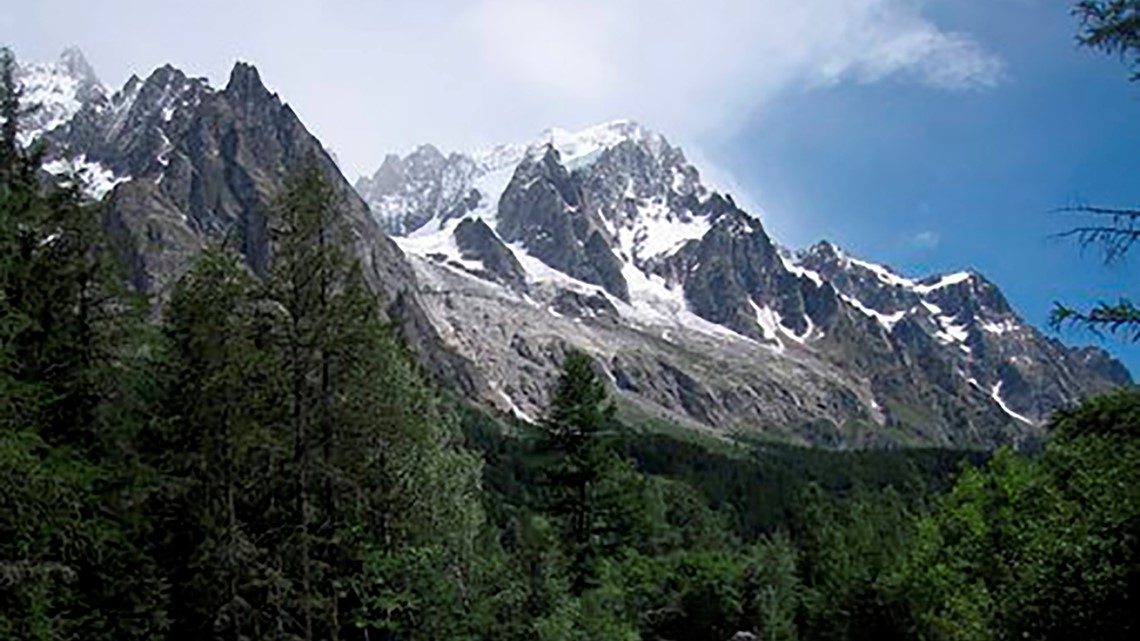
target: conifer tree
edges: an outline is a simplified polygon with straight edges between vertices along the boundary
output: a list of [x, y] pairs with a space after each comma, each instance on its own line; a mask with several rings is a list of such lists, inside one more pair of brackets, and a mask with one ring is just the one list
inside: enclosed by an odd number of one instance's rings
[[172, 585], [172, 615], [176, 621], [171, 638], [195, 639], [211, 633], [222, 639], [263, 638], [273, 626], [274, 615], [271, 595], [280, 579], [266, 562], [267, 546], [280, 539], [272, 534], [281, 526], [281, 510], [274, 499], [279, 483], [273, 476], [281, 469], [283, 444], [279, 437], [281, 389], [277, 356], [261, 342], [265, 319], [256, 302], [256, 283], [232, 252], [215, 247], [206, 249], [189, 272], [178, 281], [164, 312], [161, 409], [165, 419], [153, 449], [169, 482], [155, 511], [163, 520], [160, 554]]
[[430, 602], [450, 594], [457, 599], [481, 519], [478, 503], [479, 468], [473, 457], [455, 448], [454, 427], [445, 417], [435, 396], [389, 329], [381, 322], [379, 304], [365, 283], [360, 266], [348, 253], [354, 238], [344, 221], [338, 195], [324, 178], [315, 162], [289, 179], [274, 211], [275, 252], [263, 296], [279, 317], [273, 337], [287, 379], [284, 403], [292, 453], [290, 464], [293, 529], [286, 566], [294, 574], [299, 591], [297, 606], [302, 638], [336, 638], [345, 626], [377, 627], [400, 632], [399, 638], [418, 638], [453, 618], [425, 610]]
[[594, 363], [588, 355], [578, 351], [569, 351], [567, 355], [547, 414], [540, 426], [539, 453], [552, 457], [546, 476], [549, 511], [561, 519], [565, 530], [565, 540], [570, 549], [572, 590], [579, 595], [592, 581], [594, 563], [599, 554], [599, 540], [603, 509], [608, 507], [600, 494], [607, 474], [621, 463], [606, 443], [615, 427], [613, 404], [609, 402], [607, 389], [594, 371]]

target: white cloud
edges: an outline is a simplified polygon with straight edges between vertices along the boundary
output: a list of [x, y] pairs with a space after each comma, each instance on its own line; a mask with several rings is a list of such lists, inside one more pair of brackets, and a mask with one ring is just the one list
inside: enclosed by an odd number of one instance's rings
[[737, 125], [789, 90], [896, 79], [948, 90], [990, 86], [1002, 78], [1002, 62], [966, 34], [943, 30], [925, 14], [926, 0], [333, 0], [318, 4], [307, 0], [202, 0], [184, 5], [175, 21], [167, 4], [130, 0], [41, 0], [18, 4], [12, 23], [26, 26], [1, 35], [23, 54], [31, 48], [39, 58], [74, 42], [82, 47], [107, 80], [118, 81], [168, 60], [194, 75], [206, 74], [221, 85], [237, 57], [257, 64], [266, 82], [292, 104], [305, 121], [338, 154], [349, 177], [374, 170], [386, 152], [406, 150], [424, 141], [453, 149], [528, 138], [552, 124], [572, 128], [616, 118], [637, 119], [687, 146], [704, 136], [728, 137]]
[[576, 0], [572, 2], [544, 2], [540, 0], [488, 0], [469, 4], [461, 19], [460, 39], [473, 43], [472, 60], [489, 85], [504, 83], [526, 100], [534, 100], [544, 125], [569, 120], [571, 125], [619, 116], [637, 119], [687, 139], [740, 119], [792, 87], [824, 85], [843, 81], [874, 82], [895, 76], [945, 90], [990, 86], [1002, 77], [1002, 62], [965, 34], [944, 31], [922, 16], [922, 3], [914, 0], [667, 0]]
[[940, 243], [940, 235], [936, 232], [928, 230], [916, 232], [911, 238], [911, 244], [918, 249], [935, 249]]

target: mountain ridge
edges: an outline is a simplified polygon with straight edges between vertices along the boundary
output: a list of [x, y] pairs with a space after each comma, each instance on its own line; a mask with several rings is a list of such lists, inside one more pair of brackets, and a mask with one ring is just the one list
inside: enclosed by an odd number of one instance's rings
[[[1129, 371], [1098, 348], [1070, 349], [1026, 323], [1009, 305], [998, 288], [975, 270], [910, 278], [882, 265], [857, 258], [826, 241], [794, 253], [768, 237], [761, 220], [738, 208], [731, 197], [703, 186], [699, 171], [662, 137], [629, 121], [615, 121], [575, 133], [543, 134], [529, 144], [497, 146], [513, 152], [517, 162], [510, 180], [493, 181], [450, 184], [453, 202], [402, 200], [403, 210], [383, 200], [388, 195], [367, 178], [357, 184], [364, 198], [384, 203], [378, 218], [408, 255], [429, 259], [415, 263], [422, 282], [441, 268], [507, 285], [521, 281], [517, 268], [488, 268], [478, 262], [485, 251], [512, 254], [528, 286], [517, 293], [532, 297], [537, 284], [561, 283], [547, 302], [550, 314], [578, 314], [582, 323], [630, 322], [671, 315], [677, 328], [714, 334], [722, 330], [785, 356], [806, 350], [825, 365], [847, 370], [873, 369], [865, 389], [851, 393], [864, 408], [846, 418], [889, 424], [891, 396], [903, 389], [907, 406], [932, 407], [941, 415], [998, 414], [984, 419], [966, 418], [958, 425], [988, 445], [1037, 433], [1048, 414], [1096, 390], [1132, 381]], [[475, 158], [422, 145], [404, 158], [422, 169], [433, 166], [417, 157], [426, 153], [451, 165], [479, 166]], [[442, 173], [428, 170], [393, 186], [409, 195], [443, 183]], [[479, 249], [451, 238], [459, 227], [478, 224], [484, 229]], [[691, 402], [681, 410], [689, 418], [730, 422], [740, 417], [716, 414]], [[439, 310], [439, 324], [479, 326], [475, 319]], [[560, 328], [571, 345], [590, 348], [591, 340]], [[610, 372], [618, 386], [633, 379], [620, 376], [611, 354]], [[542, 402], [522, 403], [511, 397], [508, 407], [538, 409]], [[701, 392], [706, 398], [733, 396], [734, 389]], [[917, 425], [909, 425], [918, 440], [928, 438]], [[413, 224], [401, 226], [401, 214], [416, 218]], [[1013, 430], [995, 426], [1003, 420], [1014, 423]], [[1057, 366], [1056, 379], [1042, 370]], [[486, 353], [469, 345], [470, 354]]]
[[[101, 91], [84, 101], [60, 92], [52, 96], [71, 111], [67, 119], [45, 125], [41, 122], [25, 122], [23, 134], [28, 144], [42, 140], [46, 144], [45, 171], [79, 181], [88, 197], [105, 200], [107, 226], [125, 251], [133, 285], [159, 302], [207, 243], [225, 243], [239, 250], [253, 273], [265, 273], [272, 250], [269, 210], [288, 173], [314, 162], [338, 194], [366, 282], [377, 295], [384, 314], [398, 326], [425, 366], [442, 380], [466, 393], [479, 394], [483, 384], [470, 368], [441, 344], [416, 301], [413, 271], [397, 246], [384, 234], [319, 141], [307, 129], [290, 106], [265, 87], [255, 66], [236, 62], [224, 88], [217, 89], [201, 78], [192, 78], [170, 65], [163, 65], [143, 79], [133, 75], [117, 92]], [[24, 68], [18, 75], [23, 82], [43, 82], [39, 76], [66, 73], [65, 62]], [[79, 83], [55, 83], [73, 90]]]
[[235, 232], [251, 269], [264, 270], [270, 252], [264, 210], [289, 166], [313, 157], [343, 196], [372, 285], [432, 371], [468, 397], [533, 421], [544, 410], [547, 391], [566, 349], [583, 349], [595, 356], [625, 404], [701, 429], [837, 447], [916, 445], [991, 447], [1037, 439], [1050, 412], [1132, 379], [1126, 368], [1099, 348], [1070, 349], [1022, 320], [994, 284], [975, 271], [911, 278], [822, 242], [794, 253], [770, 237], [761, 220], [740, 208], [730, 196], [704, 184], [699, 169], [663, 136], [625, 119], [574, 132], [551, 128], [529, 143], [500, 145], [472, 154], [445, 152], [425, 143], [403, 157], [388, 153], [376, 171], [350, 186], [320, 141], [307, 131], [294, 111], [263, 84], [255, 66], [237, 62], [223, 90], [165, 64], [143, 79], [134, 76], [115, 93], [102, 86], [80, 53], [73, 51], [54, 64], [25, 67], [20, 78], [51, 102], [47, 118], [28, 123], [23, 140], [49, 142], [47, 170], [78, 175], [92, 198], [107, 198], [113, 227], [134, 247], [135, 282], [143, 290], [160, 291], [185, 268], [204, 242]]

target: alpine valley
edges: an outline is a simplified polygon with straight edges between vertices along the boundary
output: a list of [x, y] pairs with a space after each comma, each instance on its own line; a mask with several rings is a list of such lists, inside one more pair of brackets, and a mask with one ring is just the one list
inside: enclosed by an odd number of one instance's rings
[[24, 143], [46, 142], [48, 172], [76, 178], [92, 198], [107, 200], [108, 226], [129, 248], [132, 284], [162, 300], [165, 290], [208, 241], [234, 242], [255, 274], [265, 270], [272, 246], [264, 212], [290, 170], [313, 157], [341, 196], [368, 279], [412, 348], [440, 383], [474, 402], [532, 421], [541, 416], [566, 350], [576, 347], [596, 357], [631, 422], [666, 423], [719, 436], [841, 447], [937, 446], [984, 448], [1035, 441], [1052, 411], [1132, 381], [1126, 368], [1099, 348], [1071, 349], [1024, 321], [993, 283], [976, 271], [910, 277], [823, 242], [801, 250], [788, 249], [769, 236], [760, 219], [739, 207], [731, 196], [702, 181], [700, 170], [662, 135], [625, 120], [575, 132], [552, 129], [531, 140], [471, 153], [444, 153], [426, 144], [405, 156], [388, 155], [373, 175], [350, 185], [328, 153], [289, 106], [263, 85], [256, 68], [239, 62], [221, 89], [166, 65], [113, 91], [102, 85], [79, 51], [70, 49], [55, 63], [25, 65], [19, 72], [27, 103], [41, 106], [24, 122]]

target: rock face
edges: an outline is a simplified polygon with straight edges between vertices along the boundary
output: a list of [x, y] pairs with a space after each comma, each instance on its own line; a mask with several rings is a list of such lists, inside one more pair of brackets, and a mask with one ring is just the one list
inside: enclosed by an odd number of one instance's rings
[[47, 143], [49, 172], [75, 174], [92, 197], [107, 199], [110, 228], [129, 248], [135, 286], [161, 299], [206, 242], [226, 242], [238, 247], [253, 272], [264, 273], [272, 252], [267, 216], [288, 172], [314, 161], [339, 194], [367, 280], [393, 319], [402, 322], [410, 339], [431, 366], [462, 388], [476, 393], [481, 383], [464, 371], [467, 366], [443, 347], [415, 297], [414, 273], [398, 247], [388, 238], [317, 139], [309, 133], [293, 110], [265, 87], [253, 65], [236, 63], [226, 86], [219, 90], [168, 65], [157, 69], [145, 79], [133, 77], [114, 94], [103, 88], [77, 50], [68, 50], [58, 64], [22, 67], [21, 82], [61, 88], [53, 97], [57, 119], [25, 122], [24, 139]]
[[944, 445], [986, 448], [1035, 438], [1051, 411], [1131, 380], [1127, 370], [1098, 348], [1070, 349], [1022, 321], [993, 284], [974, 271], [912, 280], [880, 265], [853, 258], [826, 241], [795, 255], [770, 238], [760, 221], [702, 183], [699, 172], [666, 139], [631, 122], [616, 122], [575, 133], [553, 130], [527, 145], [506, 145], [472, 156], [416, 150], [413, 161], [388, 158], [384, 165], [432, 166], [408, 185], [386, 184], [384, 193], [435, 193], [418, 185], [449, 185], [440, 198], [410, 201], [406, 210], [386, 204], [381, 222], [412, 258], [428, 315], [447, 343], [476, 364], [493, 385], [491, 401], [528, 418], [541, 412], [561, 354], [572, 346], [599, 356], [621, 396], [642, 412], [699, 429], [834, 446]]
[[526, 292], [526, 274], [515, 255], [503, 243], [495, 232], [481, 219], [464, 218], [455, 228], [454, 235], [457, 246], [464, 259], [478, 263], [482, 269], [475, 272], [490, 280], [495, 280], [517, 291]]
[[444, 213], [462, 203], [467, 194], [464, 188], [476, 170], [473, 160], [456, 153], [447, 158], [432, 145], [423, 145], [405, 158], [389, 154], [372, 177], [361, 177], [356, 184], [356, 190], [369, 205], [375, 217], [387, 232], [397, 235], [405, 235], [416, 231], [433, 218]]
[[561, 163], [559, 152], [550, 144], [524, 157], [498, 204], [498, 230], [506, 243], [517, 243], [528, 253], [553, 268], [581, 281], [598, 285], [617, 298], [629, 302], [628, 287], [621, 273], [622, 263], [611, 251], [602, 219], [591, 210], [582, 188]]

